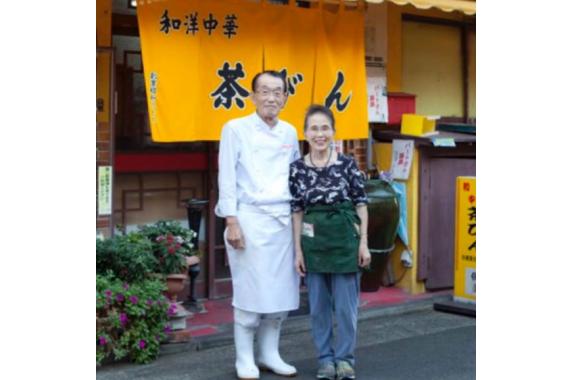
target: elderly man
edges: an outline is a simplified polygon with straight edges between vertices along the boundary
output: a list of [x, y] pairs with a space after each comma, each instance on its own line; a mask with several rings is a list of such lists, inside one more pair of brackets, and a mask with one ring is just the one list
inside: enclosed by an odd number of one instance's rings
[[[295, 270], [293, 236], [289, 202], [291, 197], [288, 186], [289, 164], [299, 157], [297, 134], [293, 126], [277, 118], [287, 99], [287, 85], [285, 80], [277, 71], [265, 71], [253, 77], [251, 98], [256, 107], [256, 112], [246, 117], [230, 120], [223, 128], [220, 142], [219, 163], [219, 199], [215, 210], [217, 215], [226, 219], [225, 242], [232, 276], [234, 317], [234, 333], [236, 353], [236, 370], [239, 379], [259, 379], [259, 369], [270, 370], [276, 374], [289, 377], [296, 376], [296, 368], [284, 362], [278, 352], [281, 325], [289, 311], [299, 308], [299, 278]], [[256, 333], [259, 346], [258, 367], [254, 359], [253, 342]]]

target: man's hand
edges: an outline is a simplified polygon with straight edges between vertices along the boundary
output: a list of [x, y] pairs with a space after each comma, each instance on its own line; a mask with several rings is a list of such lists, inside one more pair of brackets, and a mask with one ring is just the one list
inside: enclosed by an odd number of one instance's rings
[[245, 245], [243, 235], [240, 226], [236, 217], [228, 217], [227, 220], [227, 235], [226, 237], [229, 244], [235, 249], [244, 249]]
[[367, 241], [362, 240], [361, 242], [360, 240], [359, 253], [359, 266], [364, 268], [368, 266], [371, 262], [371, 255], [368, 248], [367, 243]]
[[305, 277], [306, 270], [304, 262], [303, 252], [300, 250], [299, 252], [297, 249], [295, 259], [295, 267], [296, 271], [301, 277]]

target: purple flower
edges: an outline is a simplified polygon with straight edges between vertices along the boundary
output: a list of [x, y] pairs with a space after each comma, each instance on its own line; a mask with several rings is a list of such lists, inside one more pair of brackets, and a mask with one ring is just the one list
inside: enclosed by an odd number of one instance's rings
[[129, 284], [128, 283], [124, 283], [123, 286], [124, 289], [127, 290], [129, 289]]
[[140, 349], [144, 349], [146, 344], [145, 340], [140, 340], [139, 343], [139, 347]]
[[100, 336], [99, 339], [99, 343], [102, 347], [103, 346], [107, 344], [107, 341], [105, 337], [104, 336]]
[[120, 322], [122, 326], [123, 326], [127, 323], [128, 319], [126, 314], [125, 313], [121, 313], [120, 316]]
[[167, 312], [168, 316], [172, 316], [176, 314], [177, 305], [174, 303], [170, 305]]
[[109, 298], [112, 296], [112, 291], [108, 289], [104, 291], [105, 296]]
[[125, 298], [123, 294], [119, 293], [118, 293], [116, 297], [117, 301], [122, 302], [123, 302]]
[[152, 306], [153, 305], [153, 301], [152, 299], [148, 299], [146, 303], [147, 303], [148, 306]]
[[170, 333], [172, 330], [170, 325], [165, 325], [164, 330], [165, 333]]
[[138, 303], [138, 297], [136, 296], [130, 296], [129, 299], [131, 303], [136, 304]]

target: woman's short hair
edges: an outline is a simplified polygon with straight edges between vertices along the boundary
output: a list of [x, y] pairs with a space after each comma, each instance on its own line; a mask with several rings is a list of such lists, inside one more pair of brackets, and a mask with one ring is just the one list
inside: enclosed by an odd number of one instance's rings
[[329, 108], [319, 104], [311, 104], [306, 111], [304, 122], [304, 131], [306, 131], [308, 127], [308, 120], [312, 115], [317, 114], [322, 114], [329, 118], [331, 123], [332, 129], [335, 133], [335, 121], [333, 113]]

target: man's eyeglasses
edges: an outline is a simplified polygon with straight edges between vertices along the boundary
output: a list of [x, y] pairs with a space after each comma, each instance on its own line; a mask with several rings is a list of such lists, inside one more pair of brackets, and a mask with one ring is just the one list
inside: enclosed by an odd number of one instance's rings
[[259, 89], [261, 90], [257, 90], [256, 93], [265, 98], [270, 97], [268, 96], [272, 95], [277, 98], [280, 98], [284, 96], [286, 94], [280, 89], [271, 90], [267, 89]]

